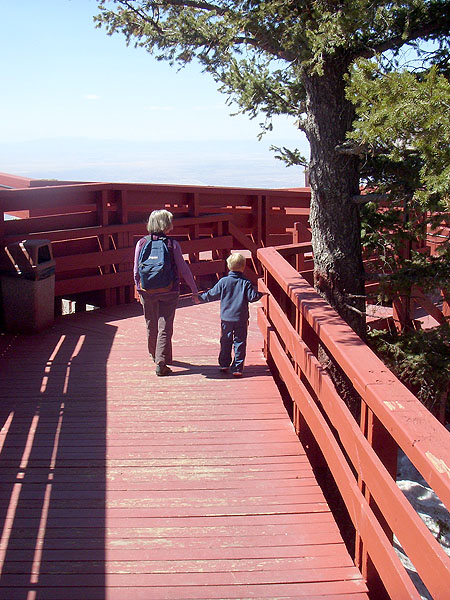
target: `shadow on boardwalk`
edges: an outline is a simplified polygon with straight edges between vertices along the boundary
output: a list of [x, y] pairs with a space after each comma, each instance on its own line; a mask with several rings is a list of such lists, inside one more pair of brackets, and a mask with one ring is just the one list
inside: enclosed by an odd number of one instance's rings
[[[1, 336], [0, 413], [2, 432], [0, 440], [0, 502], [2, 535], [0, 548], [1, 586], [16, 586], [14, 593], [8, 592], [10, 598], [45, 597], [32, 592], [44, 586], [60, 563], [74, 564], [82, 558], [101, 564], [105, 561], [105, 501], [106, 399], [107, 395], [106, 366], [117, 328], [107, 323], [107, 317], [98, 315], [93, 328], [85, 327], [78, 316], [67, 318], [67, 331], [62, 323], [39, 335]], [[92, 583], [104, 589], [105, 577], [101, 571], [91, 576]], [[89, 528], [84, 526], [89, 520]]]

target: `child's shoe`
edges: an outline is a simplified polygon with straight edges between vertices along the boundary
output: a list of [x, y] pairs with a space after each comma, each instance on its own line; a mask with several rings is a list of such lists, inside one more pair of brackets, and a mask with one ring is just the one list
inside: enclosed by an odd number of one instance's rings
[[241, 376], [244, 374], [240, 371], [235, 371], [234, 373], [233, 371], [233, 376], [237, 378], [243, 377]]

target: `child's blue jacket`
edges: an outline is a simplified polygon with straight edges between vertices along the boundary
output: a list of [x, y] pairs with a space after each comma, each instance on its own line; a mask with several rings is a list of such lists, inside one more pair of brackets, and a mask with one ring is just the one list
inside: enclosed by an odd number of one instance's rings
[[248, 303], [257, 301], [261, 298], [262, 294], [254, 289], [252, 283], [239, 272], [235, 271], [230, 271], [227, 275], [223, 277], [209, 290], [199, 295], [202, 300], [207, 302], [219, 299], [221, 300], [220, 311], [220, 316], [222, 321], [246, 323], [249, 317]]

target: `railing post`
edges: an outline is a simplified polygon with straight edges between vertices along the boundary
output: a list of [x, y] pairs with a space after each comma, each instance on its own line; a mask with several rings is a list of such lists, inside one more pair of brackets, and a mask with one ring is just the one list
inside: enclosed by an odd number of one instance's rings
[[[366, 403], [362, 401], [360, 426], [364, 435], [393, 479], [396, 480], [397, 468], [398, 447], [392, 437]], [[356, 531], [355, 550], [355, 562], [367, 581], [369, 589], [374, 598], [381, 600], [390, 600], [378, 573], [375, 568], [372, 561], [365, 548], [358, 531]], [[393, 534], [382, 513], [374, 501], [364, 481], [358, 473], [358, 484], [361, 490], [378, 520], [390, 542], [393, 543]]]
[[[106, 189], [97, 194], [97, 221], [99, 226], [105, 227], [109, 224], [108, 222], [109, 218], [108, 203], [110, 197], [110, 193], [108, 189]], [[103, 303], [105, 307], [115, 304], [113, 301], [112, 290], [109, 288], [103, 290]], [[106, 234], [101, 234], [98, 238], [99, 247], [102, 252], [109, 249], [109, 236]], [[104, 266], [102, 269], [104, 274], [111, 272], [111, 266]]]
[[197, 192], [187, 193], [187, 202], [189, 209], [189, 215], [195, 217], [199, 216], [200, 214], [200, 204], [199, 193]]
[[256, 224], [253, 228], [254, 234], [254, 240], [258, 247], [263, 247], [264, 229], [263, 202], [263, 198], [260, 194], [254, 197], [253, 206], [253, 215], [256, 215]]
[[[231, 235], [229, 229], [230, 217], [225, 221], [219, 221], [217, 224], [217, 236], [227, 236]], [[216, 250], [216, 254], [217, 258], [225, 261], [228, 256], [231, 249], [224, 248], [222, 249]]]
[[[412, 328], [412, 307], [411, 290], [406, 294], [401, 294], [393, 298], [393, 319], [397, 330], [401, 332], [408, 328]], [[410, 259], [411, 257], [412, 241], [406, 241], [399, 252], [399, 256], [403, 259]]]
[[443, 296], [443, 301], [442, 312], [444, 316], [445, 317], [450, 320], [450, 295], [447, 291], [442, 288], [441, 290], [442, 298]]
[[446, 413], [450, 390], [450, 384], [448, 384], [446, 389], [442, 392], [440, 399], [439, 406], [439, 412], [438, 417], [440, 422], [445, 426], [446, 422]]
[[411, 297], [407, 295], [395, 296], [392, 303], [393, 309], [393, 319], [396, 329], [401, 332], [408, 328], [412, 326], [412, 304]]
[[[299, 244], [303, 242], [311, 242], [311, 234], [307, 228], [300, 222], [295, 222], [293, 232], [293, 244]], [[295, 255], [295, 268], [299, 273], [304, 270], [306, 270], [306, 267], [304, 253], [297, 252]]]
[[[263, 282], [268, 290], [268, 272], [266, 267], [262, 266], [262, 276]], [[263, 300], [263, 309], [265, 313], [267, 318], [269, 319], [269, 300], [266, 296]], [[263, 354], [267, 362], [269, 356], [268, 347], [267, 342], [264, 336], [263, 345]]]
[[[193, 193], [188, 193], [188, 198], [189, 212], [190, 216], [198, 217], [200, 213], [200, 209], [199, 194], [195, 192]], [[189, 227], [189, 238], [194, 240], [199, 239], [200, 228], [198, 224], [194, 224]], [[194, 263], [198, 261], [198, 257], [195, 253], [193, 254], [189, 254], [189, 262]]]
[[[224, 227], [223, 226], [223, 221], [219, 221], [213, 224], [213, 231], [212, 235], [214, 239], [214, 237], [219, 237], [223, 236]], [[211, 257], [213, 260], [216, 259], [224, 258], [224, 250], [214, 249], [216, 250], [212, 250], [212, 254]]]
[[4, 241], [5, 235], [5, 215], [4, 211], [3, 200], [0, 200], [0, 240], [2, 252], [3, 252], [3, 248], [5, 244], [5, 239]]
[[[117, 211], [120, 224], [125, 225], [128, 223], [128, 191], [123, 189], [118, 191], [119, 196], [117, 202]], [[115, 237], [115, 244], [118, 249], [125, 248], [130, 248], [130, 259], [134, 256], [133, 237], [129, 232], [118, 232]], [[119, 304], [130, 302], [133, 297], [134, 290], [134, 286], [121, 286], [119, 289]], [[131, 271], [133, 270], [133, 264], [131, 261], [128, 263], [122, 262], [116, 265], [115, 268], [118, 272]]]
[[[320, 469], [323, 475], [327, 469], [326, 463], [309, 427], [299, 410], [296, 404], [294, 404], [293, 424], [296, 432], [299, 438], [307, 452], [309, 459], [314, 468]], [[319, 345], [319, 341], [317, 335], [307, 321], [301, 310], [301, 306], [297, 303], [292, 303], [296, 310], [295, 321], [295, 328], [300, 337], [316, 358], [318, 357]], [[309, 385], [307, 376], [301, 370], [297, 363], [296, 371], [304, 385]]]
[[271, 200], [270, 196], [263, 195], [261, 198], [261, 238], [257, 244], [261, 247], [266, 247], [268, 244], [268, 229], [269, 225], [268, 225], [270, 210], [270, 204]]
[[293, 230], [293, 244], [298, 244], [304, 242], [311, 242], [311, 234], [309, 230], [300, 222], [295, 222]]

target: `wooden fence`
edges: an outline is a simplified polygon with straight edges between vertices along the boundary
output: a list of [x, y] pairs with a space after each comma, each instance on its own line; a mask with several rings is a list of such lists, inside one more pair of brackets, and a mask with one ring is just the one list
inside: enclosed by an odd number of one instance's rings
[[[314, 465], [326, 465], [331, 471], [356, 533], [355, 561], [368, 581], [375, 597], [406, 598], [420, 598], [393, 548], [394, 534], [435, 600], [448, 598], [450, 581], [450, 559], [395, 483], [398, 448], [403, 451], [433, 489], [448, 510], [450, 506], [450, 434], [396, 378], [298, 272], [308, 269], [310, 246], [307, 241], [297, 245], [260, 249], [257, 253], [265, 274], [259, 289], [268, 292], [258, 316], [265, 341], [265, 349], [269, 363], [278, 371], [292, 399], [294, 425], [306, 447], [310, 448]], [[337, 368], [339, 373], [349, 384], [346, 394], [357, 400], [360, 410], [360, 427], [339, 393], [323, 363], [323, 357]]]
[[[47, 239], [51, 241], [56, 267], [55, 294], [57, 298], [76, 298], [81, 304], [88, 303], [100, 306], [130, 302], [133, 298], [133, 260], [135, 243], [139, 237], [146, 234], [145, 224], [150, 212], [155, 209], [166, 208], [175, 214], [173, 237], [178, 238], [196, 278], [222, 274], [225, 270], [225, 257], [232, 248], [244, 248], [250, 251], [254, 259], [253, 267], [256, 272], [256, 252], [258, 247], [291, 241], [293, 223], [300, 220], [306, 224], [308, 218], [309, 190], [290, 191], [162, 185], [93, 183], [56, 185], [23, 189], [0, 190], [0, 242], [2, 247], [24, 239]], [[0, 268], [9, 265], [4, 253], [0, 257]], [[4, 220], [4, 214], [20, 217], [16, 220]]]

